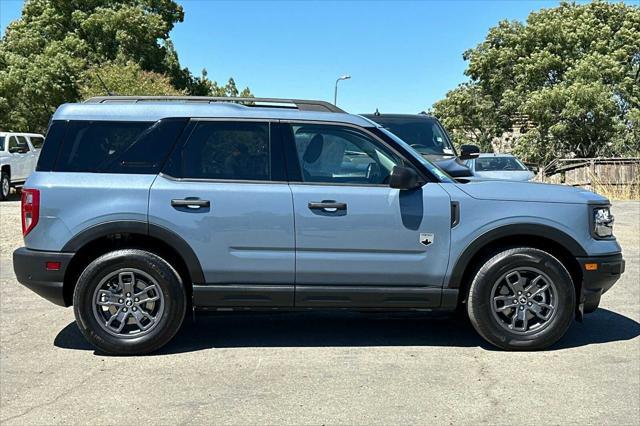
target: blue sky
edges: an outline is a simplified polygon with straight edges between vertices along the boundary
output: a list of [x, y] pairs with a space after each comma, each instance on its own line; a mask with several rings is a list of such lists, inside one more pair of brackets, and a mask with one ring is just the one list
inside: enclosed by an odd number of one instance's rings
[[[375, 111], [415, 113], [428, 108], [466, 78], [463, 73], [466, 66], [461, 53], [482, 41], [489, 28], [503, 19], [524, 21], [531, 11], [557, 6], [557, 1], [500, 0], [486, 1], [355, 1], [351, 2], [275, 1], [235, 1], [179, 0], [185, 11], [185, 20], [174, 28], [171, 34], [182, 64], [198, 74], [202, 68], [207, 68], [210, 78], [223, 83], [232, 75], [240, 87], [249, 86], [256, 96], [302, 98], [332, 100], [335, 78], [348, 72], [353, 79], [339, 83], [338, 104], [350, 112], [362, 113]], [[20, 16], [23, 0], [0, 0], [0, 26], [3, 32], [8, 23]]]

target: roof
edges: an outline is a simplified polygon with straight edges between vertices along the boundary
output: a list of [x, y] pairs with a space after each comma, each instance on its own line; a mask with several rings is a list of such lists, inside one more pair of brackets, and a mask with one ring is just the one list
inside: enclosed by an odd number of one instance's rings
[[392, 120], [412, 121], [431, 120], [435, 120], [435, 117], [429, 115], [423, 114], [385, 114], [382, 113], [378, 114], [362, 114], [362, 116], [370, 119], [374, 121], [381, 120]]
[[10, 131], [6, 132], [0, 132], [0, 136], [15, 135], [22, 136], [26, 136], [33, 137], [31, 136], [43, 137], [43, 135], [41, 134], [36, 133], [18, 132], [13, 132]]
[[213, 103], [199, 102], [188, 102], [177, 99], [172, 101], [162, 100], [148, 100], [136, 103], [125, 100], [115, 100], [104, 103], [73, 103], [61, 105], [54, 114], [53, 120], [84, 120], [107, 121], [156, 121], [163, 118], [180, 117], [281, 120], [301, 120], [339, 122], [367, 127], [371, 127], [375, 124], [361, 116], [344, 113], [302, 110], [282, 107], [247, 106], [232, 102], [217, 102]]

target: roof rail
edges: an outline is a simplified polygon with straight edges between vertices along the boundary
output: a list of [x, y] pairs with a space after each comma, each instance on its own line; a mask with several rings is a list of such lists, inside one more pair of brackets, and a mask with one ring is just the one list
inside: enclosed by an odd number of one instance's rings
[[152, 101], [209, 103], [224, 102], [241, 104], [246, 106], [261, 107], [290, 108], [306, 111], [315, 111], [341, 113], [346, 113], [342, 109], [326, 101], [293, 99], [264, 98], [244, 97], [219, 97], [197, 96], [99, 96], [87, 99], [83, 103], [108, 103], [112, 102], [125, 103], [137, 103], [141, 102]]

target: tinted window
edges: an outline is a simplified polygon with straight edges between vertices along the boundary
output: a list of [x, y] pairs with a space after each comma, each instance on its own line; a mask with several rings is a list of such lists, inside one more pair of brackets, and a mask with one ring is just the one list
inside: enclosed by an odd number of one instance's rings
[[324, 125], [298, 125], [293, 127], [294, 138], [303, 180], [305, 182], [357, 184], [387, 184], [393, 167], [397, 165], [405, 165], [403, 161], [382, 144], [366, 135], [351, 128], [338, 126]]
[[42, 147], [44, 139], [42, 137], [32, 136], [30, 138], [31, 143], [35, 149], [39, 149]]
[[525, 166], [520, 163], [516, 158], [510, 157], [485, 157], [481, 158], [477, 158], [475, 161], [475, 171], [522, 171], [527, 170]]
[[191, 178], [237, 180], [270, 180], [269, 158], [270, 154], [270, 131], [268, 123], [216, 122], [201, 121], [197, 124], [192, 133], [182, 152], [182, 177]]
[[370, 118], [377, 122], [399, 137], [421, 154], [430, 155], [455, 155], [454, 151], [445, 133], [436, 120], [427, 118], [399, 118], [375, 117]]
[[4, 149], [4, 143], [5, 139], [4, 136], [0, 136], [0, 151], [3, 151]]
[[43, 147], [39, 155], [36, 171], [53, 171], [56, 159], [66, 131], [67, 125], [67, 121], [52, 121], [48, 129]]
[[77, 172], [136, 173], [155, 173], [159, 170], [167, 155], [186, 123], [186, 119], [166, 119], [156, 122], [116, 122], [94, 121], [77, 121], [68, 123], [66, 133], [54, 167], [54, 171]]

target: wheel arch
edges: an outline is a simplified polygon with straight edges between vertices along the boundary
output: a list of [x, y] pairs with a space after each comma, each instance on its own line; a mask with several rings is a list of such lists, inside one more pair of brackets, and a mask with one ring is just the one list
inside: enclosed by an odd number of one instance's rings
[[460, 255], [456, 261], [449, 280], [445, 284], [445, 288], [458, 290], [458, 303], [465, 303], [470, 285], [474, 274], [486, 260], [500, 251], [516, 247], [531, 247], [545, 251], [557, 258], [566, 267], [572, 278], [578, 296], [582, 282], [582, 272], [576, 257], [588, 255], [584, 249], [573, 237], [558, 229], [547, 225], [537, 224], [511, 224], [495, 228], [481, 235], [471, 242]]
[[65, 273], [64, 284], [64, 300], [66, 306], [71, 306], [73, 298], [73, 293], [77, 280], [84, 269], [89, 263], [101, 255], [114, 250], [129, 248], [139, 248], [156, 254], [162, 257], [176, 269], [185, 286], [189, 301], [192, 294], [192, 284], [204, 284], [204, 274], [200, 263], [194, 251], [184, 239], [174, 232], [163, 227], [140, 221], [115, 221], [93, 226], [81, 232], [64, 245], [61, 251], [75, 253]]

